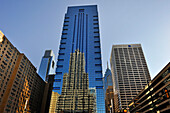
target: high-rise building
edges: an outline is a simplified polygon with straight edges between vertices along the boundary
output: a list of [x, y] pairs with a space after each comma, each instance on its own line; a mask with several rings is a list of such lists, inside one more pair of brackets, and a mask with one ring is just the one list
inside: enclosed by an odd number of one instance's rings
[[56, 65], [55, 60], [55, 56], [52, 50], [46, 50], [44, 56], [42, 58], [41, 63], [39, 68], [39, 72], [38, 72], [41, 77], [46, 81], [46, 85], [44, 93], [43, 104], [45, 106], [41, 107], [43, 108], [41, 112], [44, 113], [48, 113], [50, 108], [51, 97], [53, 88], [53, 85], [55, 73]]
[[128, 104], [130, 100], [134, 97], [144, 88], [146, 84], [148, 84], [151, 79], [145, 59], [144, 54], [142, 50], [142, 48], [140, 44], [130, 44], [128, 45], [113, 45], [110, 59], [111, 68], [113, 80], [114, 101], [115, 112], [118, 112], [124, 110], [126, 111], [128, 108]]
[[42, 78], [36, 73], [36, 69], [26, 56], [18, 51], [11, 43], [1, 31], [0, 32], [0, 113], [9, 113], [30, 112], [35, 112], [40, 113], [41, 109], [42, 102], [44, 89], [45, 85], [46, 85]]
[[153, 79], [149, 84], [147, 84], [143, 90], [130, 102], [129, 103], [129, 109], [130, 113], [170, 113], [170, 61]]
[[110, 71], [109, 67], [107, 62], [107, 67], [104, 77], [104, 89], [105, 101], [105, 105], [106, 113], [114, 113], [114, 106], [113, 105], [114, 100], [113, 96], [114, 98], [113, 91], [113, 87], [112, 76], [111, 69]]
[[55, 56], [52, 50], [46, 50], [44, 56], [42, 58], [40, 66], [38, 73], [45, 81], [47, 81], [47, 77], [49, 77], [46, 75], [54, 75], [55, 73], [56, 66], [55, 65]]
[[57, 94], [61, 94], [62, 90], [63, 81], [63, 77], [65, 73], [69, 73], [69, 61], [71, 56], [69, 56], [77, 50], [84, 54], [85, 59], [85, 71], [88, 75], [89, 88], [95, 88], [96, 90], [96, 99], [97, 113], [104, 113], [105, 111], [104, 93], [103, 90], [102, 72], [101, 51], [100, 44], [99, 23], [97, 7], [96, 5], [90, 5], [88, 6], [74, 6], [68, 7], [67, 13], [65, 15], [62, 34], [61, 39], [59, 50], [58, 57], [56, 72], [55, 78], [54, 80], [53, 91], [59, 93]]

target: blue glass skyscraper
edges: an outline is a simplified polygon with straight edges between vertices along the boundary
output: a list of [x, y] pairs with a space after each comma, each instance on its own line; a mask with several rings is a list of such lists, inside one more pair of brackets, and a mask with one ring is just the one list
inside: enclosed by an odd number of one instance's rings
[[46, 50], [44, 56], [42, 58], [38, 73], [42, 78], [44, 80], [46, 80], [47, 75], [51, 75], [55, 74], [56, 65], [55, 67], [56, 63], [55, 65], [55, 56], [52, 50]]
[[104, 113], [105, 111], [104, 92], [103, 88], [102, 73], [102, 68], [101, 53], [100, 42], [99, 25], [98, 14], [96, 5], [90, 5], [88, 6], [74, 6], [68, 7], [67, 14], [66, 12], [65, 16], [62, 33], [58, 56], [57, 66], [56, 73], [53, 86], [53, 92], [58, 92], [56, 93], [61, 94], [63, 82], [63, 76], [64, 74], [69, 72], [69, 65], [70, 55], [71, 53], [75, 53], [76, 50], [78, 50], [82, 53], [84, 53], [85, 59], [85, 71], [88, 75], [89, 79], [89, 88], [95, 88], [96, 90], [96, 99], [97, 113]]
[[108, 87], [109, 86], [113, 86], [112, 78], [112, 74], [110, 69], [109, 68], [109, 67], [107, 62], [107, 68], [105, 72], [104, 79], [104, 95], [106, 95], [106, 90]]

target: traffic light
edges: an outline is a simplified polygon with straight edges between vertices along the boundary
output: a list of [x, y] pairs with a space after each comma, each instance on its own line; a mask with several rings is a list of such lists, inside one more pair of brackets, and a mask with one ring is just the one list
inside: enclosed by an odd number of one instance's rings
[[169, 98], [168, 90], [165, 88], [164, 90], [167, 98]]
[[127, 113], [127, 110], [125, 109], [122, 111], [125, 113]]

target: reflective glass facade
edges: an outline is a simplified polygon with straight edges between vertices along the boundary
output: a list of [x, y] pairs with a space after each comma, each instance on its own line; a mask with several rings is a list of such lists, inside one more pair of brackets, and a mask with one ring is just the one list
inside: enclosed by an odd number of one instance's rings
[[43, 79], [44, 80], [46, 80], [47, 75], [50, 75], [55, 74], [55, 68], [56, 70], [55, 61], [55, 56], [52, 50], [46, 50], [44, 55], [41, 61], [40, 67], [38, 73]]
[[96, 95], [97, 113], [104, 113], [105, 111], [104, 94], [102, 76], [102, 70], [101, 53], [100, 42], [99, 25], [97, 7], [96, 5], [91, 5], [89, 6], [76, 6], [68, 7], [67, 13], [65, 15], [62, 34], [59, 49], [57, 65], [55, 78], [53, 87], [53, 91], [58, 93], [61, 94], [63, 81], [63, 76], [65, 73], [69, 73], [69, 66], [70, 54], [75, 52], [75, 50], [79, 50], [82, 53], [84, 53], [85, 61], [85, 71], [88, 75], [89, 79], [89, 88], [95, 88], [96, 90]]

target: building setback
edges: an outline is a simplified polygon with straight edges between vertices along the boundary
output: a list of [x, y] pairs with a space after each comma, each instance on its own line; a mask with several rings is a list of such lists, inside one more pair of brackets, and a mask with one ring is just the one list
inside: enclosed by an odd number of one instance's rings
[[153, 112], [154, 113], [170, 113], [170, 79], [170, 63], [168, 63], [154, 78], [151, 82], [149, 82], [141, 92], [130, 102], [129, 103], [129, 109], [131, 113], [149, 113]]
[[148, 84], [151, 79], [150, 80], [150, 76], [145, 59], [142, 49], [141, 45], [139, 44], [131, 44], [127, 45], [113, 45], [110, 59], [111, 68], [113, 80], [114, 101], [115, 112], [121, 112], [128, 109], [128, 104], [131, 100], [134, 97], [144, 88], [146, 84]]
[[[74, 53], [77, 49], [78, 50], [82, 53], [84, 53], [85, 61], [85, 71], [88, 75], [89, 84], [89, 88], [95, 88], [96, 90], [96, 99], [97, 113], [104, 113], [105, 111], [104, 93], [103, 91], [102, 70], [101, 53], [100, 44], [99, 23], [98, 17], [97, 6], [95, 5], [89, 5], [87, 6], [74, 6], [68, 7], [67, 13], [65, 15], [61, 39], [59, 49], [57, 65], [55, 78], [54, 79], [53, 92], [57, 92], [60, 96], [61, 95], [63, 82], [63, 77], [65, 73], [69, 73], [69, 66], [70, 54]], [[56, 96], [51, 96], [54, 97]], [[51, 100], [54, 101], [56, 100]]]
[[0, 30], [0, 86], [1, 84], [0, 91], [0, 113], [10, 113], [29, 112], [27, 113], [32, 112], [40, 113], [43, 95], [45, 84], [45, 83], [41, 77], [36, 73], [36, 69], [25, 55], [19, 52], [11, 43]]

